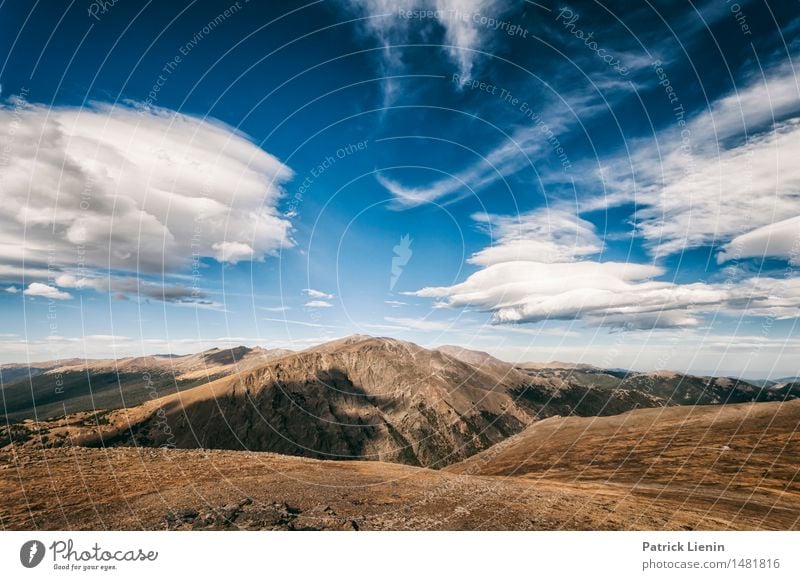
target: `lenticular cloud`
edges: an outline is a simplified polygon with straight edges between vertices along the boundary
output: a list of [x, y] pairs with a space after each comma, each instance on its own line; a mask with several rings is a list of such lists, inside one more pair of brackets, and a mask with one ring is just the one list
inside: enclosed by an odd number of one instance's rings
[[0, 216], [0, 262], [7, 271], [27, 274], [28, 278], [42, 272], [106, 269], [141, 272], [172, 273], [186, 267], [191, 258], [210, 258], [229, 263], [260, 259], [286, 244], [290, 223], [278, 214], [276, 205], [283, 192], [282, 186], [293, 174], [288, 167], [250, 141], [245, 135], [219, 122], [156, 108], [139, 109], [126, 106], [97, 106], [89, 108], [49, 108], [17, 102], [0, 108], [0, 144], [3, 152], [2, 193], [6, 210]]

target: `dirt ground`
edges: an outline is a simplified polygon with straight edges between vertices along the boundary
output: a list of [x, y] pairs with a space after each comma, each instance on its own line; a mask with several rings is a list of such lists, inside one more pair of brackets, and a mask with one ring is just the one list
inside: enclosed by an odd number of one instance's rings
[[269, 454], [225, 451], [63, 448], [0, 454], [0, 521], [4, 529], [133, 529], [404, 530], [713, 529], [798, 529], [798, 496], [738, 492], [720, 499], [721, 489], [711, 489], [686, 496], [685, 490], [642, 485], [634, 487], [618, 484], [464, 475], [378, 462], [331, 462]]
[[440, 471], [382, 462], [318, 460], [268, 453], [230, 451], [117, 447], [112, 448], [9, 446], [0, 451], [0, 525], [5, 529], [149, 529], [386, 530], [551, 530], [800, 529], [800, 436], [800, 401], [717, 406], [643, 409], [611, 417], [556, 417], [535, 423], [520, 434], [462, 462]]

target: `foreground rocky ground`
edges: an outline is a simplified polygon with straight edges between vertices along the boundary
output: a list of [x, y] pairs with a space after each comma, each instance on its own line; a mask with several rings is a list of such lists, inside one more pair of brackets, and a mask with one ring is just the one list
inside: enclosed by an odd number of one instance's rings
[[379, 462], [325, 461], [266, 453], [227, 451], [65, 447], [45, 449], [8, 447], [0, 453], [0, 524], [6, 529], [231, 529], [304, 530], [510, 529], [529, 530], [578, 529], [800, 529], [800, 487], [797, 476], [799, 449], [797, 432], [800, 404], [793, 402], [644, 410], [613, 417], [552, 419], [538, 423], [501, 446], [442, 471]]

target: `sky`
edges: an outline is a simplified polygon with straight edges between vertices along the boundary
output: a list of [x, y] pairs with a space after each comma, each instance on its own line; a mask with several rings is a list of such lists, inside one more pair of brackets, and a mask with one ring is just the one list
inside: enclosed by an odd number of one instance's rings
[[772, 378], [800, 374], [800, 84], [794, 64], [800, 51], [800, 15], [791, 2], [594, 2], [471, 0], [324, 0], [308, 2], [64, 2], [63, 7], [11, 0], [0, 3], [0, 343], [0, 362], [192, 352], [241, 344], [300, 349], [354, 333], [400, 338], [428, 346], [459, 344], [514, 361], [574, 361], [616, 368]]

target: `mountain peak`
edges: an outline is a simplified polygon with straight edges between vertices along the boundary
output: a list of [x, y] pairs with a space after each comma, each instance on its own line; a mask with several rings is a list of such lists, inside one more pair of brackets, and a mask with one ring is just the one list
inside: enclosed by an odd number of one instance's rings
[[343, 347], [343, 346], [360, 345], [365, 346], [370, 345], [377, 346], [400, 345], [409, 345], [417, 347], [413, 343], [400, 340], [389, 337], [381, 336], [375, 336], [360, 334], [354, 334], [343, 338], [323, 343], [311, 349], [312, 350], [319, 349], [328, 350]]

